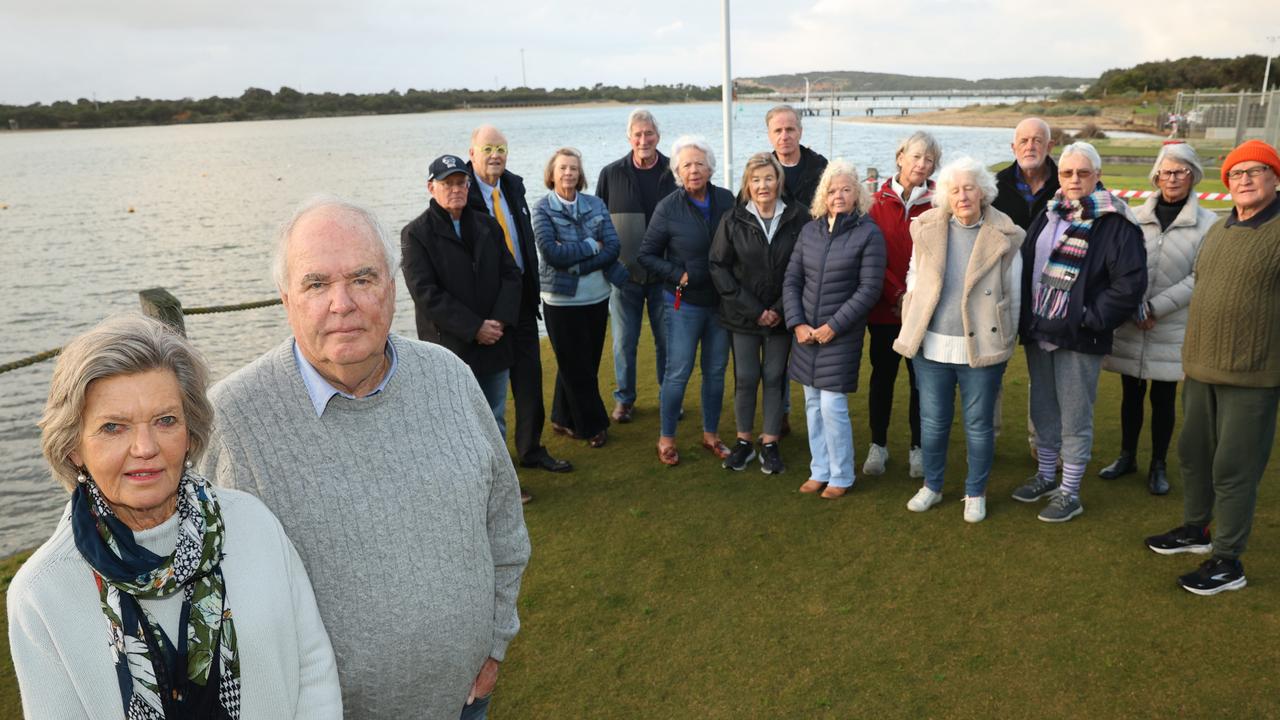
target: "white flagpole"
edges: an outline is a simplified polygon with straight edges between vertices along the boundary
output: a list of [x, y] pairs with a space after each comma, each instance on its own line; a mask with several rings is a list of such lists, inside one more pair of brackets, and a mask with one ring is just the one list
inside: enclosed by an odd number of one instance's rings
[[732, 134], [731, 122], [732, 118], [732, 90], [730, 48], [730, 17], [729, 0], [722, 0], [723, 49], [724, 55], [722, 91], [722, 108], [724, 140], [724, 156], [723, 160], [724, 174], [724, 187], [731, 187], [733, 175]]

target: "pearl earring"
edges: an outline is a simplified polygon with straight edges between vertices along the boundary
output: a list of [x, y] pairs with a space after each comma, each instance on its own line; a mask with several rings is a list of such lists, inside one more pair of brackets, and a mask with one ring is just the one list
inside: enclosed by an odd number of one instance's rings
[[82, 484], [87, 482], [88, 478], [84, 470], [80, 470], [76, 476], [77, 482]]
[[186, 469], [190, 469], [193, 468], [193, 462], [188, 459], [184, 461], [184, 465]]

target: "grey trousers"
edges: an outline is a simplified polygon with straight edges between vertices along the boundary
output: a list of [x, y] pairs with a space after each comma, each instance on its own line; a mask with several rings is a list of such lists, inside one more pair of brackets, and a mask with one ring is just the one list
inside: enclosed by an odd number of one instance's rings
[[1186, 524], [1202, 527], [1217, 519], [1212, 538], [1214, 556], [1234, 559], [1244, 552], [1250, 533], [1256, 505], [1258, 488], [1273, 446], [1277, 423], [1277, 407], [1280, 402], [1280, 388], [1253, 388], [1208, 384], [1187, 377], [1183, 392], [1184, 421], [1178, 451], [1185, 491], [1184, 496], [1184, 520]]
[[734, 404], [737, 433], [751, 433], [756, 410], [757, 389], [763, 379], [763, 434], [775, 436], [780, 435], [782, 419], [784, 414], [783, 400], [787, 390], [787, 364], [791, 343], [790, 334], [772, 335], [761, 335], [733, 332], [732, 337], [735, 387]]
[[1090, 459], [1093, 436], [1093, 411], [1103, 356], [1087, 354], [1063, 349], [1048, 351], [1033, 343], [1025, 347], [1030, 381], [1030, 414], [1037, 433], [1038, 448], [1057, 450], [1062, 463], [1086, 465]]

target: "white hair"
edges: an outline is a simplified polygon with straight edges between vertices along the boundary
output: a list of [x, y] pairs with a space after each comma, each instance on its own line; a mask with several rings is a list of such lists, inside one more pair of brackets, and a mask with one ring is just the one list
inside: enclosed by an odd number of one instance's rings
[[387, 276], [392, 282], [400, 263], [400, 248], [389, 236], [373, 212], [363, 207], [334, 196], [321, 194], [310, 197], [297, 206], [288, 220], [283, 223], [278, 230], [272, 264], [272, 276], [278, 290], [283, 293], [288, 290], [287, 252], [293, 231], [302, 219], [313, 212], [327, 210], [354, 218], [365, 227], [367, 238], [374, 240], [381, 249], [386, 264]]
[[969, 156], [961, 156], [942, 168], [939, 172], [935, 182], [935, 189], [932, 199], [934, 206], [944, 208], [950, 213], [954, 212], [950, 204], [950, 192], [962, 175], [969, 175], [982, 194], [981, 207], [985, 208], [993, 202], [998, 192], [994, 177], [984, 164]]
[[1188, 167], [1191, 171], [1191, 184], [1192, 188], [1204, 179], [1203, 167], [1196, 151], [1187, 143], [1180, 142], [1163, 145], [1156, 158], [1149, 175], [1149, 179], [1152, 185], [1158, 188], [1157, 179], [1163, 160], [1171, 160]]
[[815, 192], [810, 209], [811, 217], [816, 219], [827, 217], [828, 211], [826, 200], [828, 190], [833, 180], [839, 177], [848, 177], [851, 181], [855, 195], [855, 206], [860, 213], [866, 213], [871, 204], [871, 196], [861, 184], [856, 168], [853, 164], [842, 158], [836, 158], [829, 162], [821, 177]]
[[660, 135], [659, 128], [655, 118], [649, 110], [638, 108], [629, 113], [627, 124], [627, 133], [630, 134], [635, 124], [639, 123], [643, 123], [651, 125], [656, 133]]
[[1092, 144], [1082, 141], [1077, 141], [1068, 145], [1064, 148], [1058, 161], [1060, 165], [1069, 155], [1077, 154], [1086, 157], [1089, 161], [1094, 172], [1100, 175], [1102, 170], [1102, 161], [1099, 154]]
[[703, 152], [706, 157], [709, 177], [714, 175], [716, 168], [716, 160], [714, 152], [703, 136], [691, 135], [682, 135], [676, 139], [671, 148], [671, 161], [670, 166], [677, 186], [683, 188], [683, 182], [678, 172], [678, 157], [680, 152], [688, 148], [693, 148]]

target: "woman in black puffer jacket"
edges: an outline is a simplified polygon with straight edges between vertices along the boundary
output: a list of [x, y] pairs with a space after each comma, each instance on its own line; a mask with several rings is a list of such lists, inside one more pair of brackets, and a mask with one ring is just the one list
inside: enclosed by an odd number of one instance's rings
[[710, 248], [710, 270], [713, 283], [720, 294], [719, 320], [730, 331], [734, 358], [737, 440], [723, 467], [741, 471], [755, 456], [752, 427], [755, 415], [757, 390], [763, 378], [763, 432], [760, 437], [760, 462], [762, 473], [771, 474], [784, 470], [778, 447], [787, 388], [786, 369], [791, 342], [783, 317], [782, 287], [786, 269], [801, 228], [809, 221], [808, 208], [798, 202], [787, 204], [781, 200], [783, 169], [772, 153], [756, 153], [746, 164], [737, 206], [723, 217]]
[[810, 477], [799, 489], [809, 494], [820, 491], [825, 499], [841, 498], [854, 482], [854, 452], [846, 393], [856, 391], [866, 317], [881, 295], [886, 262], [885, 242], [879, 228], [865, 213], [868, 202], [853, 165], [839, 158], [828, 165], [814, 197], [811, 222], [802, 229], [786, 273], [783, 296], [786, 324], [794, 335], [788, 375], [803, 385], [811, 455]]

